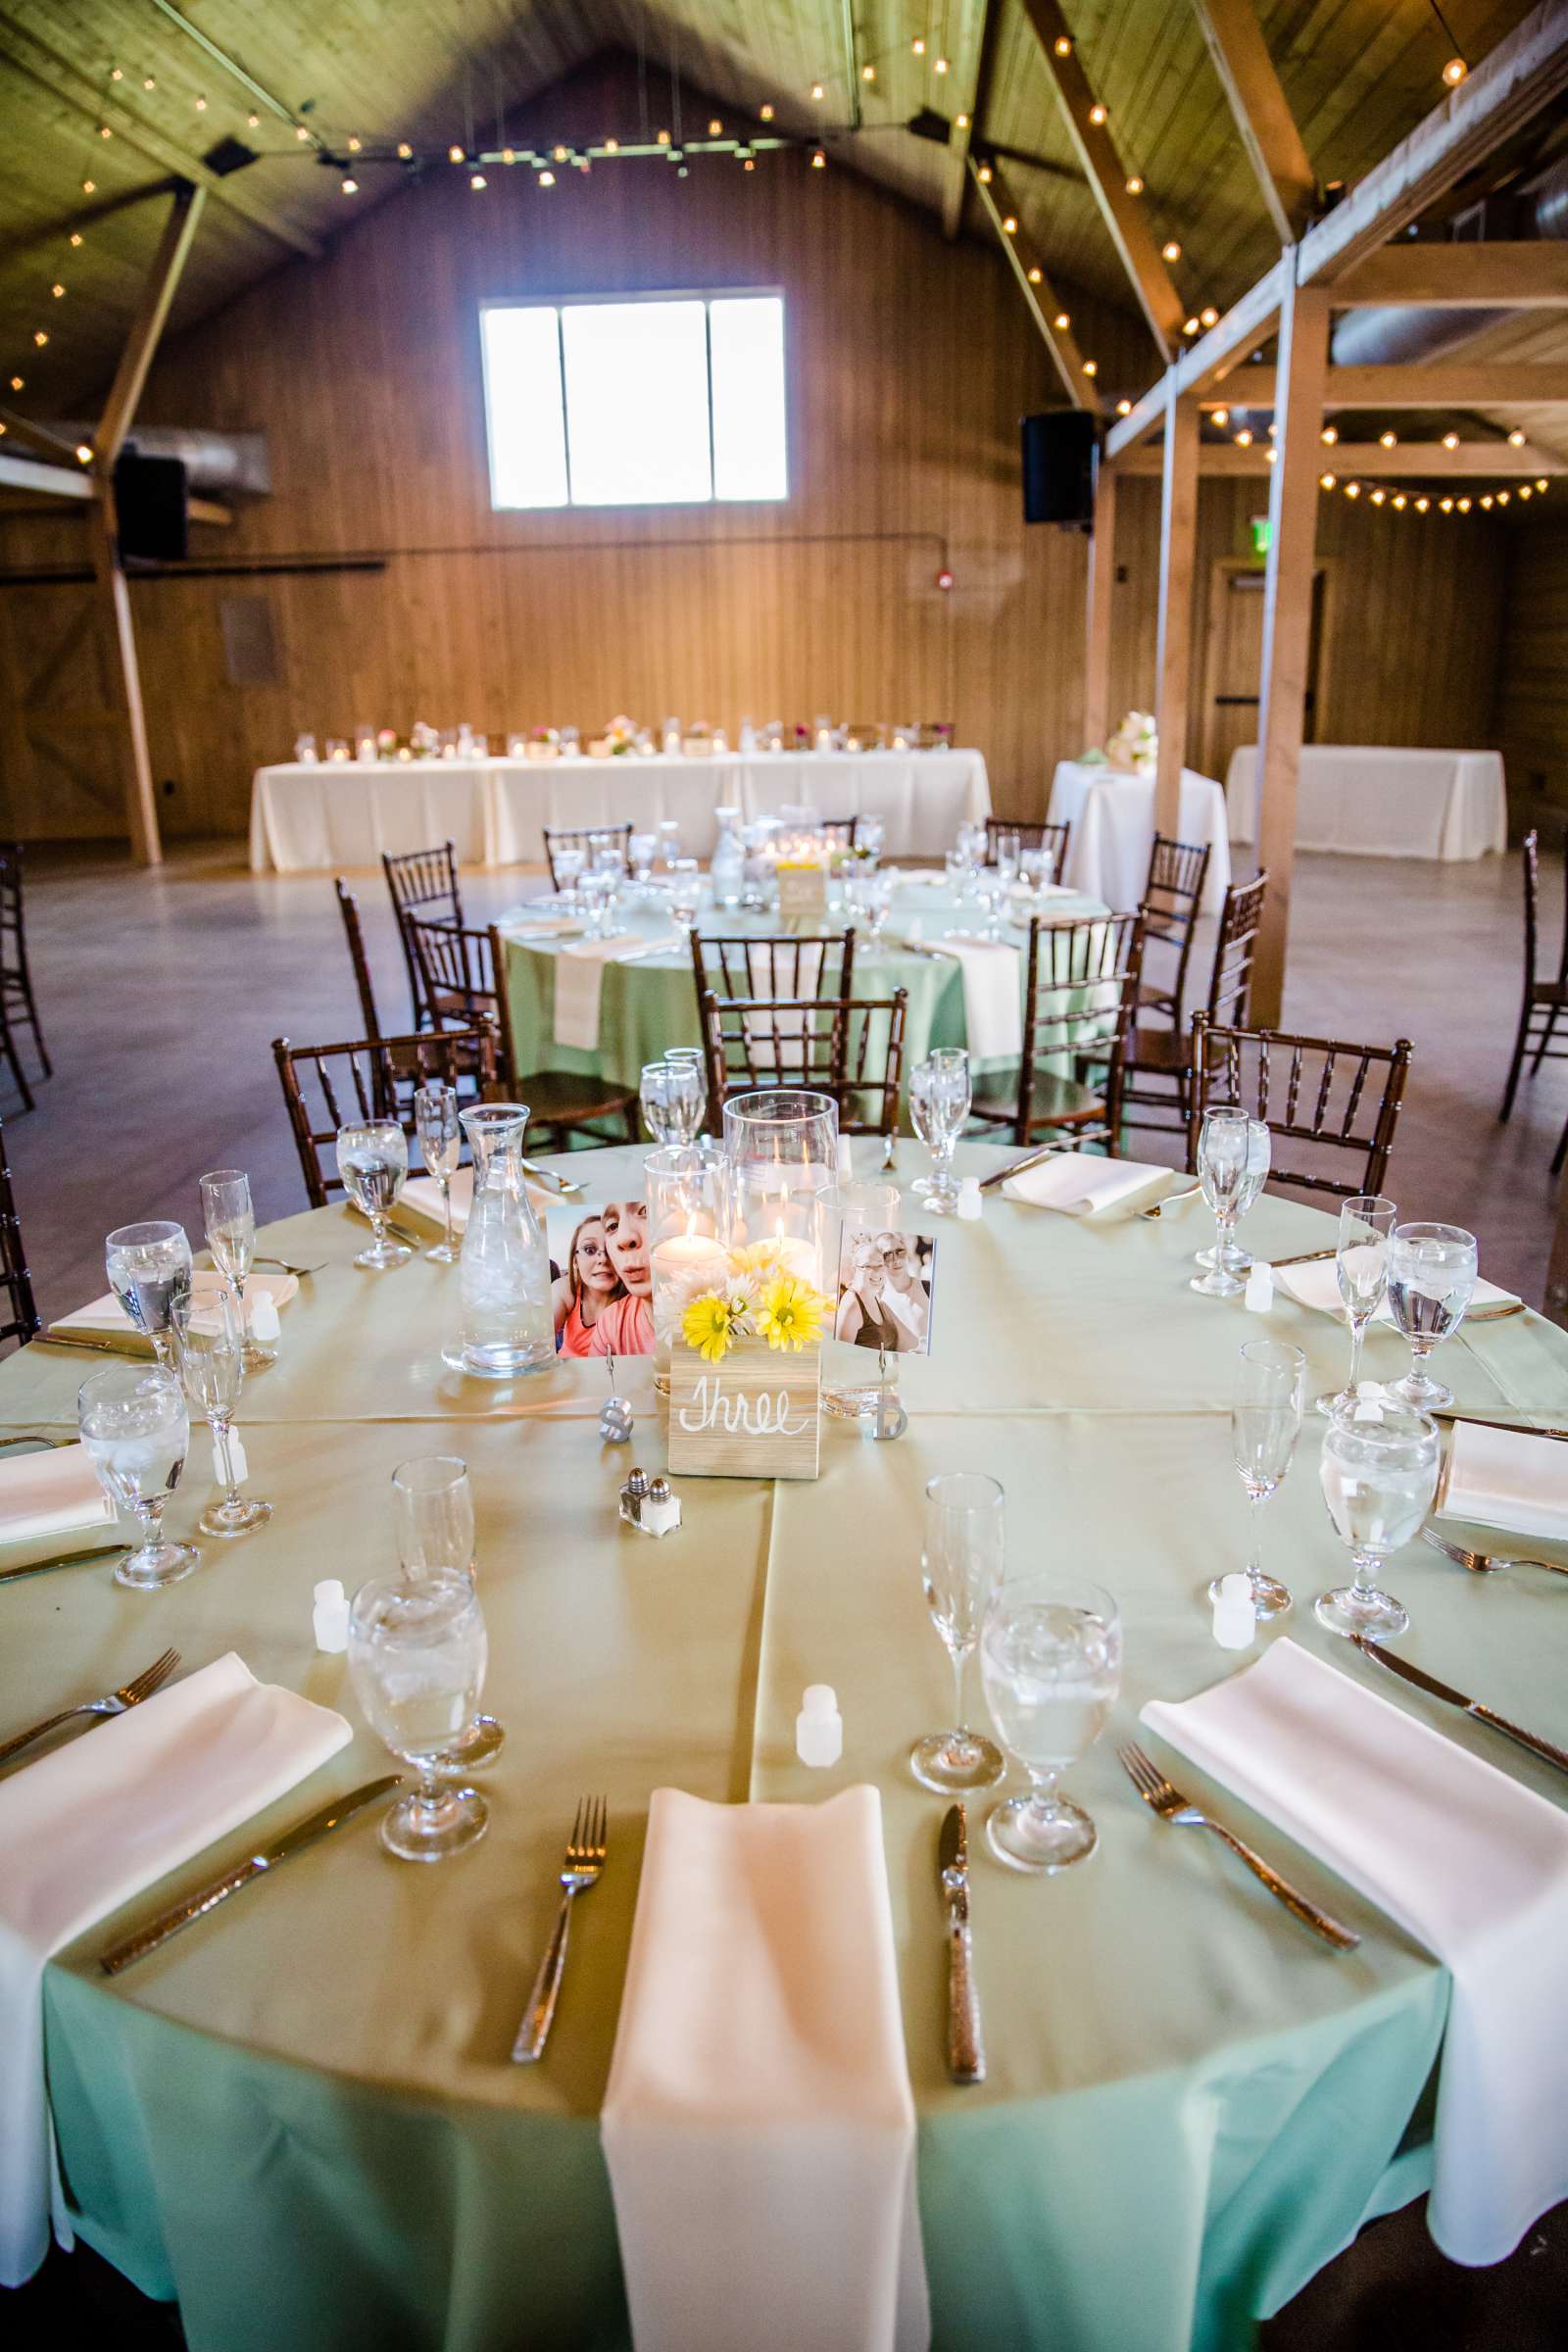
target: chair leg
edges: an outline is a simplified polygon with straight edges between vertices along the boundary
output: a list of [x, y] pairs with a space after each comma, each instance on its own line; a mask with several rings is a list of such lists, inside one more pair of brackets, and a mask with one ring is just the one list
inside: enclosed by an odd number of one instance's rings
[[1522, 1010], [1501, 1106], [1498, 1113], [1499, 1123], [1507, 1123], [1510, 1116], [1527, 1044], [1530, 1008], [1528, 1002]]
[[1551, 1040], [1559, 1010], [1558, 1005], [1554, 1003], [1549, 1005], [1546, 1021], [1531, 1068], [1532, 1078], [1538, 1074]]
[[53, 1077], [52, 1063], [43, 1038], [35, 1007], [30, 978], [24, 977], [23, 992], [25, 1010], [25, 1016], [32, 1033], [45, 1077]]
[[9, 1065], [22, 1096], [24, 1108], [29, 1111], [35, 1109], [35, 1102], [17, 1050], [9, 1019], [4, 1007], [0, 1004], [0, 1054]]
[[1566, 1122], [1561, 1133], [1550, 1165], [1553, 1176], [1561, 1174], [1565, 1159], [1568, 1155], [1568, 1122]]

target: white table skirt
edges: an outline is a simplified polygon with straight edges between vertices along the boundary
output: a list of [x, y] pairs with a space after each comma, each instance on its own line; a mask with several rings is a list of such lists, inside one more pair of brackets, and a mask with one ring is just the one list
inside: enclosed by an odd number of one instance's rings
[[253, 870], [314, 870], [371, 865], [379, 856], [453, 838], [463, 862], [506, 865], [542, 862], [544, 826], [679, 822], [683, 853], [706, 858], [714, 845], [716, 808], [735, 805], [749, 817], [802, 805], [825, 816], [878, 814], [884, 819], [886, 858], [939, 857], [952, 846], [960, 821], [984, 819], [992, 808], [985, 760], [977, 750], [823, 753], [515, 760], [289, 763], [260, 768], [253, 782], [249, 859]]
[[[1314, 744], [1303, 748], [1298, 774], [1296, 842], [1299, 849], [1366, 855], [1414, 857], [1451, 861], [1477, 858], [1506, 849], [1507, 815], [1502, 759], [1498, 753]], [[1257, 830], [1257, 750], [1248, 745], [1234, 752], [1226, 778], [1233, 840], [1255, 842]]]
[[[1063, 880], [1075, 889], [1102, 900], [1117, 912], [1137, 909], [1145, 895], [1154, 835], [1154, 778], [1063, 760], [1055, 768], [1050, 810], [1051, 821], [1072, 823]], [[1177, 837], [1184, 843], [1211, 850], [1200, 911], [1218, 913], [1231, 877], [1225, 798], [1219, 783], [1186, 768], [1182, 773]]]

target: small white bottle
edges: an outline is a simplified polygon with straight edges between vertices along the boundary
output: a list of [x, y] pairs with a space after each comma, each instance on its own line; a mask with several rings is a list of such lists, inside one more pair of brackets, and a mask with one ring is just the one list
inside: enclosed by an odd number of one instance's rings
[[315, 1588], [313, 1619], [316, 1642], [318, 1649], [328, 1653], [340, 1653], [347, 1649], [349, 1626], [349, 1605], [342, 1582], [334, 1579], [318, 1583]]
[[1271, 1311], [1273, 1292], [1273, 1270], [1270, 1262], [1256, 1258], [1250, 1267], [1247, 1280], [1244, 1300], [1245, 1311], [1265, 1314]]
[[796, 1722], [797, 1754], [802, 1762], [811, 1767], [829, 1767], [841, 1759], [843, 1742], [843, 1722], [837, 1707], [836, 1693], [832, 1686], [814, 1685], [805, 1689], [802, 1707]]
[[1233, 1573], [1223, 1578], [1213, 1604], [1212, 1631], [1216, 1642], [1224, 1648], [1238, 1650], [1251, 1646], [1256, 1631], [1256, 1616], [1250, 1581], [1246, 1573]]
[[977, 1221], [983, 1217], [983, 1200], [979, 1177], [970, 1176], [960, 1179], [956, 1215], [960, 1221]]

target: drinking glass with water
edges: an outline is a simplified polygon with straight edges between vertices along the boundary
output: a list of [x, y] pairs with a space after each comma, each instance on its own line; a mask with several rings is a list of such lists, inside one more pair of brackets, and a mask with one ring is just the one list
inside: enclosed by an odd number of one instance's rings
[[105, 1492], [119, 1507], [136, 1516], [143, 1540], [115, 1570], [115, 1581], [134, 1589], [153, 1590], [183, 1580], [200, 1563], [197, 1547], [165, 1540], [162, 1531], [163, 1513], [183, 1470], [189, 1443], [189, 1417], [180, 1382], [172, 1372], [140, 1364], [121, 1363], [103, 1369], [83, 1383], [78, 1393], [78, 1430]]
[[115, 1294], [134, 1328], [150, 1341], [161, 1366], [171, 1366], [170, 1325], [174, 1300], [190, 1296], [193, 1253], [182, 1225], [165, 1220], [132, 1224], [110, 1233], [106, 1242], [107, 1274]]
[[371, 1222], [374, 1237], [370, 1246], [355, 1257], [354, 1264], [373, 1270], [383, 1270], [401, 1265], [414, 1254], [412, 1249], [389, 1238], [386, 1224], [403, 1189], [408, 1167], [407, 1139], [400, 1125], [391, 1119], [347, 1124], [339, 1129], [336, 1140], [337, 1166], [349, 1199]]

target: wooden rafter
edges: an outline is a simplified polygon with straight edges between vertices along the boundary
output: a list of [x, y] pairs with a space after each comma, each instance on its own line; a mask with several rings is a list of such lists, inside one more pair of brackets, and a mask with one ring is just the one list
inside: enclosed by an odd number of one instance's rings
[[[1410, 410], [1517, 409], [1568, 405], [1568, 366], [1522, 362], [1467, 363], [1447, 360], [1435, 363], [1398, 363], [1330, 367], [1324, 403], [1325, 409]], [[1271, 366], [1241, 367], [1200, 398], [1204, 409], [1271, 410], [1275, 400], [1275, 371]]]
[[1282, 245], [1296, 241], [1305, 225], [1315, 197], [1314, 175], [1250, 0], [1193, 0], [1199, 23], [1277, 235]]
[[1403, 242], [1375, 251], [1332, 282], [1335, 305], [1415, 305], [1512, 309], [1568, 304], [1568, 245], [1545, 239], [1529, 242]]
[[112, 472], [132, 422], [139, 399], [203, 211], [206, 190], [186, 182], [175, 189], [172, 209], [151, 267], [140, 305], [125, 345], [93, 441], [95, 461], [101, 471]]
[[47, 462], [72, 467], [78, 464], [75, 445], [8, 407], [0, 406], [0, 426], [8, 438], [28, 449]]
[[1291, 254], [1287, 254], [1209, 330], [1194, 344], [1107, 434], [1106, 453], [1113, 458], [1132, 448], [1163, 423], [1167, 386], [1179, 393], [1200, 392], [1226, 377], [1226, 373], [1272, 332], [1283, 290], [1290, 282]]
[[953, 240], [958, 233], [969, 180], [967, 161], [985, 100], [997, 13], [994, 0], [969, 0], [963, 9], [956, 48], [956, 109], [950, 140], [950, 169], [943, 200], [942, 224], [945, 236]]
[[1177, 345], [1187, 312], [1139, 202], [1126, 192], [1126, 172], [1105, 122], [1091, 120], [1097, 103], [1057, 0], [1024, 0], [1073, 145], [1158, 350], [1168, 362]]
[[6, 454], [0, 454], [0, 489], [45, 494], [79, 500], [91, 500], [95, 487], [87, 473]]
[[[1075, 407], [1100, 415], [1102, 406], [1092, 372], [1071, 329], [1070, 315], [1063, 309], [1039, 264], [1019, 252], [1020, 223], [1013, 197], [999, 167], [989, 160], [983, 163], [972, 154], [968, 160], [969, 174], [1005, 254], [1069, 400]], [[1015, 224], [1010, 231], [1005, 224], [1010, 220]]]
[[[1432, 479], [1496, 478], [1502, 480], [1560, 474], [1568, 469], [1568, 461], [1529, 445], [1515, 447], [1502, 440], [1462, 442], [1450, 450], [1440, 442], [1426, 441], [1395, 444], [1337, 442], [1333, 447], [1318, 445], [1319, 471], [1333, 471], [1340, 481], [1355, 477]], [[1199, 471], [1206, 476], [1258, 477], [1272, 472], [1266, 443], [1243, 448], [1227, 443], [1206, 443], [1200, 451]], [[1116, 470], [1130, 476], [1153, 476], [1162, 473], [1160, 446], [1150, 443], [1116, 460]]]

